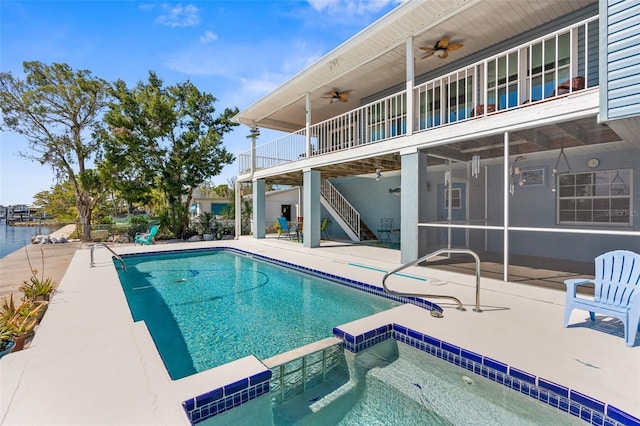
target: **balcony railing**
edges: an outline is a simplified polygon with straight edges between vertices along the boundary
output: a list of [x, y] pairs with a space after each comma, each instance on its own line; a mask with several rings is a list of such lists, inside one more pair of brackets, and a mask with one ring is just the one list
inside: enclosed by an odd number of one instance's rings
[[[598, 17], [596, 16], [482, 60], [450, 73], [414, 86], [414, 132], [420, 132], [546, 101], [580, 90], [598, 85]], [[310, 127], [311, 156], [323, 155], [331, 152], [347, 150], [407, 134], [407, 98], [405, 90], [314, 125]], [[268, 168], [306, 158], [306, 130], [302, 130], [272, 141], [256, 148], [256, 169]], [[239, 155], [240, 175], [251, 171], [251, 153], [247, 152]]]

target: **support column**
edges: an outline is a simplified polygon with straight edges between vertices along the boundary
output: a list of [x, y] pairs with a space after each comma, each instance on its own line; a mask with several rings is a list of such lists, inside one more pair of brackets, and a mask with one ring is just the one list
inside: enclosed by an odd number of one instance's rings
[[253, 216], [252, 221], [254, 238], [259, 239], [265, 238], [265, 226], [266, 204], [265, 180], [253, 180], [253, 204], [252, 208], [253, 212]]
[[409, 37], [406, 41], [406, 119], [406, 135], [408, 136], [412, 134], [414, 129], [414, 94], [413, 89], [415, 77], [415, 64], [413, 50], [413, 37]]
[[509, 132], [504, 132], [504, 161], [503, 170], [504, 174], [503, 201], [504, 204], [503, 209], [503, 217], [504, 215], [503, 224], [503, 281], [508, 281], [509, 253], [509, 207], [510, 187], [511, 181], [510, 176], [509, 153]]
[[303, 232], [304, 236], [303, 243], [304, 247], [310, 248], [319, 247], [320, 243], [321, 206], [320, 202], [321, 180], [321, 172], [309, 169], [303, 170], [303, 205], [304, 219]]
[[235, 185], [235, 195], [234, 199], [235, 203], [235, 239], [238, 239], [241, 235], [242, 219], [241, 212], [241, 208], [242, 194], [241, 192], [242, 184], [236, 180]]
[[311, 125], [311, 102], [310, 93], [306, 93], [305, 100], [305, 138], [306, 154], [306, 158], [310, 158], [312, 154], [311, 137], [311, 133], [310, 129]]
[[417, 151], [401, 152], [401, 222], [400, 226], [401, 232], [401, 263], [411, 262], [419, 257], [421, 252], [426, 250], [426, 231], [418, 227], [418, 223], [422, 222], [426, 222], [426, 207], [422, 206], [426, 191], [427, 154]]

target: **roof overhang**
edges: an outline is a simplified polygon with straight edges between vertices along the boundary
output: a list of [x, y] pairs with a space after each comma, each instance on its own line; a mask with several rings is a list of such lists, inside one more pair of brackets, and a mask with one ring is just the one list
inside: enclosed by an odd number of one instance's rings
[[[377, 95], [406, 81], [407, 55], [407, 40], [411, 40], [415, 75], [423, 75], [444, 68], [454, 68], [462, 63], [479, 59], [479, 54], [488, 52], [492, 47], [572, 13], [597, 14], [597, 0], [520, 0], [498, 1], [474, 0], [447, 0], [415, 1], [411, 0], [403, 3], [293, 77], [270, 93], [243, 110], [234, 117], [235, 121], [246, 125], [291, 132], [305, 128], [306, 95], [310, 98], [312, 123], [320, 122], [358, 107]], [[420, 46], [431, 46], [443, 36], [449, 36], [451, 40], [465, 43], [463, 48], [451, 53], [445, 61], [435, 56], [422, 60]], [[333, 90], [350, 90], [349, 102], [330, 102], [326, 95]]]

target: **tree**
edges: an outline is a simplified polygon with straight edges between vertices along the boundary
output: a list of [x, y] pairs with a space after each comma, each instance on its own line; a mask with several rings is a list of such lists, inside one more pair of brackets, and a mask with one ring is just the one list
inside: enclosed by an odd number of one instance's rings
[[34, 205], [38, 206], [45, 210], [49, 216], [55, 217], [59, 221], [76, 221], [78, 218], [78, 213], [76, 205], [76, 198], [74, 188], [70, 181], [65, 181], [54, 185], [49, 191], [41, 191], [34, 195]]
[[224, 165], [232, 163], [235, 157], [222, 146], [223, 135], [237, 125], [230, 120], [238, 112], [237, 108], [225, 109], [218, 117], [214, 117], [216, 100], [212, 95], [200, 92], [190, 81], [165, 88], [163, 82], [154, 72], [150, 72], [147, 83], [139, 83], [130, 90], [123, 81], [117, 81], [112, 87], [111, 93], [115, 100], [111, 103], [104, 117], [105, 125], [99, 133], [104, 149], [101, 165], [112, 177], [113, 185], [123, 192], [129, 188], [136, 188], [135, 201], [142, 201], [145, 194], [155, 188], [162, 191], [167, 208], [162, 215], [163, 225], [172, 231], [174, 235], [183, 237], [188, 227], [189, 208], [194, 190], [209, 179], [219, 174]]
[[36, 61], [23, 63], [26, 80], [21, 80], [8, 73], [0, 73], [0, 105], [3, 115], [3, 130], [8, 129], [24, 136], [31, 151], [19, 153], [25, 158], [51, 166], [60, 181], [68, 180], [74, 189], [78, 214], [83, 227], [83, 235], [86, 240], [90, 238], [92, 211], [103, 195], [101, 181], [94, 170], [87, 168], [87, 164], [95, 154], [98, 148], [98, 143], [92, 136], [92, 131], [101, 119], [101, 113], [106, 103], [108, 84], [103, 80], [95, 77], [87, 70], [73, 71], [68, 65], [55, 63], [48, 65]]

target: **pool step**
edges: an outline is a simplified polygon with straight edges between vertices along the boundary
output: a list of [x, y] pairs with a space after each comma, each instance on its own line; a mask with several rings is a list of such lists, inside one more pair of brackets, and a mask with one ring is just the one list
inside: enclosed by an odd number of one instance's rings
[[425, 361], [424, 354], [415, 354], [413, 348], [409, 351], [400, 350], [400, 358], [385, 367], [371, 369], [366, 376], [366, 388], [362, 398], [340, 425], [353, 425], [367, 417], [371, 407], [380, 407], [391, 406], [395, 409], [375, 413], [375, 417], [385, 423], [380, 417], [389, 411], [389, 421], [397, 420], [399, 415], [403, 417], [421, 419], [415, 424], [460, 425], [497, 424], [524, 425], [557, 424], [583, 424], [579, 419], [539, 403], [519, 393], [468, 372], [439, 359]]

